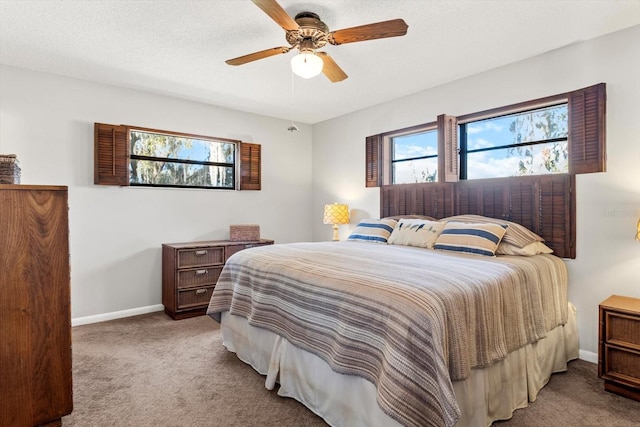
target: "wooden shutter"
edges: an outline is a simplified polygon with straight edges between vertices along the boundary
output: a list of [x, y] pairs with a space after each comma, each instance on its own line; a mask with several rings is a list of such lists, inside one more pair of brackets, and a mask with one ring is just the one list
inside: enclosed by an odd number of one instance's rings
[[606, 146], [605, 142], [606, 128], [606, 87], [605, 83], [600, 84], [575, 91], [569, 93], [568, 99], [569, 123], [569, 172], [573, 174], [599, 172], [604, 172], [606, 168]]
[[374, 135], [366, 138], [366, 187], [380, 187], [382, 184], [382, 135]]
[[129, 186], [129, 149], [128, 126], [94, 123], [94, 184], [101, 185], [112, 185]]
[[454, 188], [452, 183], [416, 183], [410, 184], [389, 185], [381, 186], [380, 198], [381, 202], [381, 217], [404, 215], [423, 215], [430, 216], [434, 218], [442, 218], [453, 215], [454, 211]]
[[457, 147], [458, 143], [458, 126], [456, 117], [442, 114], [438, 116], [437, 120], [438, 128], [438, 180], [441, 182], [457, 182], [459, 178], [459, 160]]
[[240, 142], [240, 190], [261, 190], [261, 145], [252, 143]]
[[575, 175], [559, 175], [550, 175], [540, 176], [538, 181], [538, 208], [540, 213], [539, 228], [533, 230], [545, 239], [545, 243], [554, 250], [554, 254], [562, 258], [576, 258], [576, 249], [575, 245], [576, 233], [576, 215], [575, 208], [576, 204], [575, 193]]

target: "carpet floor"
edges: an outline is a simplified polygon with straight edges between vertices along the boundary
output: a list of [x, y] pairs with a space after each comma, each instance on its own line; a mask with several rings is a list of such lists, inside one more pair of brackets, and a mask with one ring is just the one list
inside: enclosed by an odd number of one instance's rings
[[[327, 426], [322, 420], [295, 400], [281, 397], [264, 387], [265, 379], [223, 347], [218, 324], [207, 316], [175, 321], [161, 312], [73, 327], [73, 377], [74, 411], [63, 419], [63, 427], [90, 427], [125, 426], [148, 427], [279, 426]], [[640, 426], [640, 403], [603, 391], [603, 383], [597, 376], [597, 365], [578, 360], [570, 363], [568, 372], [553, 375], [549, 383], [529, 407], [516, 411], [511, 420], [493, 423], [495, 427], [529, 426], [562, 427], [610, 426], [615, 427]]]

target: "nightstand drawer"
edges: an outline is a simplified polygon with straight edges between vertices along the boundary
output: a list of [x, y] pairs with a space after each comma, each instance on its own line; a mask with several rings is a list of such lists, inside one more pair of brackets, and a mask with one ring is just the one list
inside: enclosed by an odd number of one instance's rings
[[220, 267], [208, 267], [180, 270], [178, 271], [177, 286], [178, 289], [195, 287], [201, 287], [204, 285], [215, 285], [219, 277], [223, 267], [219, 266]]
[[604, 390], [640, 401], [640, 299], [616, 295], [612, 295], [599, 305], [599, 315], [600, 325], [599, 336], [598, 373], [600, 377], [604, 379]]
[[265, 245], [265, 243], [255, 242], [250, 243], [234, 244], [226, 247], [225, 259], [225, 263], [229, 258], [230, 256], [240, 251], [251, 248]]
[[177, 267], [180, 268], [200, 266], [216, 264], [224, 264], [225, 259], [224, 254], [224, 246], [219, 246], [217, 247], [207, 247], [183, 249], [178, 251], [178, 263]]
[[640, 351], [640, 317], [635, 317], [620, 313], [608, 312], [606, 314], [606, 336], [605, 338], [607, 343], [631, 348]]
[[243, 241], [216, 240], [162, 244], [162, 302], [165, 313], [175, 320], [201, 315], [205, 314], [214, 288], [224, 267], [227, 258], [238, 251], [254, 247], [274, 244], [273, 240], [262, 239], [253, 242]]
[[616, 379], [639, 388], [640, 390], [640, 352], [631, 351], [624, 349], [613, 347], [607, 345], [605, 349], [605, 361], [606, 369], [604, 373], [605, 378]]
[[205, 287], [193, 289], [185, 290], [180, 290], [178, 293], [178, 309], [183, 309], [198, 306], [206, 306], [211, 298], [214, 286], [209, 287]]

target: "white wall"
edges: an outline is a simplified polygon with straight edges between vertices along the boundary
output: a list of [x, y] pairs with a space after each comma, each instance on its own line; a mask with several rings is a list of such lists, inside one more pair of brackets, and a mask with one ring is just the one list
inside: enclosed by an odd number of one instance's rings
[[361, 218], [379, 216], [379, 189], [365, 189], [365, 136], [432, 121], [441, 113], [460, 115], [565, 92], [603, 82], [607, 83], [607, 173], [577, 176], [577, 258], [567, 262], [569, 273], [569, 298], [577, 306], [582, 356], [592, 360], [597, 351], [598, 331], [598, 304], [612, 293], [640, 298], [640, 243], [634, 240], [635, 226], [640, 213], [640, 26], [561, 49], [533, 58], [321, 123], [313, 125], [313, 240], [329, 240], [331, 227], [322, 224], [322, 205], [335, 201], [346, 203], [354, 210], [352, 224], [341, 227], [341, 235], [344, 239]]
[[[284, 242], [311, 240], [311, 126], [299, 125], [302, 131], [294, 134], [287, 131], [288, 121], [234, 111], [131, 90], [6, 67], [0, 67], [0, 154], [17, 153], [22, 171], [22, 184], [68, 185], [69, 189], [72, 302], [72, 318], [98, 317], [102, 314], [158, 306], [161, 302], [161, 243], [228, 238], [229, 224], [248, 223], [260, 224], [262, 237]], [[97, 186], [93, 184], [93, 122], [131, 125], [242, 140], [262, 144], [262, 191], [239, 191]]]

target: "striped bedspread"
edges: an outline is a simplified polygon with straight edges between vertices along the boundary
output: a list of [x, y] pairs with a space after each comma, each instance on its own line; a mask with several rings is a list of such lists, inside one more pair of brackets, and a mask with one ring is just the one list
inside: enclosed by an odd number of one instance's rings
[[549, 254], [530, 257], [488, 257], [453, 253], [403, 246], [347, 241], [333, 242], [280, 244], [241, 251], [231, 257], [224, 267], [209, 304], [208, 315], [219, 321], [221, 312], [226, 311], [247, 318], [250, 324], [279, 334], [295, 345], [324, 359], [336, 372], [361, 376], [376, 385], [378, 403], [382, 410], [405, 426], [451, 426], [456, 422], [459, 412], [451, 382], [466, 378], [473, 368], [485, 367], [503, 358], [511, 351], [541, 338], [549, 331], [567, 321], [567, 272], [562, 260]]

